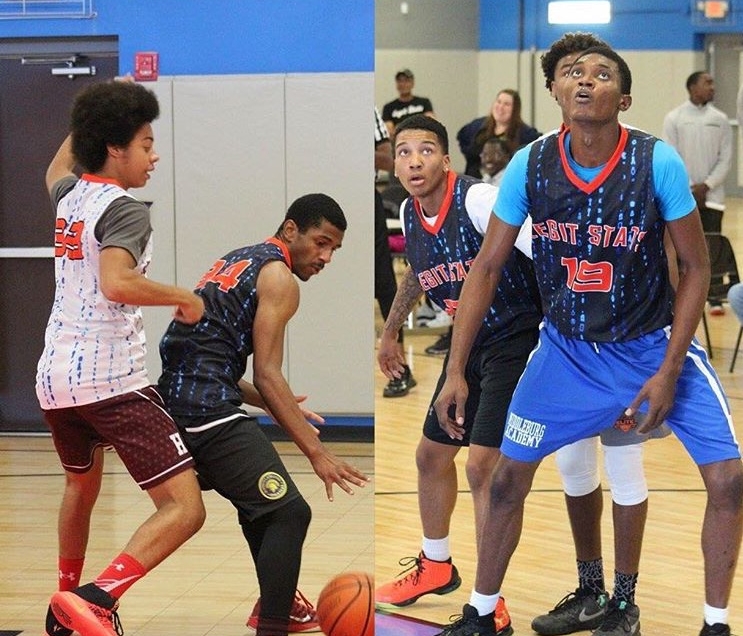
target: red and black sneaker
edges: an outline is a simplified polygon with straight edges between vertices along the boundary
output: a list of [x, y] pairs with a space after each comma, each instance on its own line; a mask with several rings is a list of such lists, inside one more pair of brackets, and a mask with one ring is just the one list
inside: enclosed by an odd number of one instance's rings
[[58, 591], [52, 597], [50, 605], [52, 612], [59, 624], [71, 631], [76, 631], [87, 636], [123, 636], [123, 631], [117, 612], [119, 602], [92, 582], [71, 591]]
[[[315, 608], [309, 600], [297, 589], [290, 613], [288, 627], [288, 633], [313, 632], [319, 632], [320, 630]], [[256, 602], [248, 619], [246, 625], [253, 630], [257, 629], [260, 610], [260, 597]]]

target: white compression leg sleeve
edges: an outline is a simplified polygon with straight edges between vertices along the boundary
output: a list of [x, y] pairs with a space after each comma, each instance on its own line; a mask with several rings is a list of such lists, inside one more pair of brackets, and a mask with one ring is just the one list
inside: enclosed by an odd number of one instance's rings
[[598, 467], [598, 437], [591, 437], [560, 448], [556, 453], [556, 463], [561, 476], [565, 493], [570, 496], [577, 497], [586, 495], [594, 491], [600, 485], [600, 479]]
[[613, 501], [619, 505], [628, 506], [636, 505], [648, 499], [648, 487], [643, 465], [643, 442], [629, 445], [621, 446], [603, 446], [604, 456], [604, 465], [612, 495]]

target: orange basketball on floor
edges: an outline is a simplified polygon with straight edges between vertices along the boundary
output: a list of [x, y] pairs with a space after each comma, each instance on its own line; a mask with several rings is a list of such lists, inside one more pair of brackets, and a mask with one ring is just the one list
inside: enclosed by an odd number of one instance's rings
[[373, 576], [362, 572], [344, 572], [334, 577], [325, 585], [318, 598], [316, 608], [319, 624], [326, 636], [374, 636], [374, 623]]

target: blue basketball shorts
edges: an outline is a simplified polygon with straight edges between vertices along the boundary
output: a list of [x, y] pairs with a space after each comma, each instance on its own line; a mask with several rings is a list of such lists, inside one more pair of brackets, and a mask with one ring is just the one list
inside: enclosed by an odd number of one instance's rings
[[[671, 328], [665, 328], [629, 341], [617, 343], [596, 343], [564, 337], [546, 320], [540, 331], [539, 341], [515, 390], [510, 406], [501, 451], [506, 456], [524, 462], [538, 461], [566, 444], [595, 435], [615, 421], [632, 402], [643, 385], [660, 367], [667, 348]], [[694, 339], [689, 348], [677, 385], [674, 405], [665, 419], [697, 466], [741, 457], [726, 396], [702, 346]], [[641, 405], [639, 412], [647, 411], [647, 403]]]

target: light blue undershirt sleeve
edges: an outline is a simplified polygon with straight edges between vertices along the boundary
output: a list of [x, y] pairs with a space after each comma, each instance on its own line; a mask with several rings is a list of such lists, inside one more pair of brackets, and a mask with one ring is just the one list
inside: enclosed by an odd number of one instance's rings
[[667, 221], [674, 221], [689, 214], [695, 209], [696, 204], [689, 187], [689, 177], [682, 159], [676, 150], [667, 143], [659, 140], [654, 146], [653, 161], [653, 176], [657, 202], [662, 216]]

